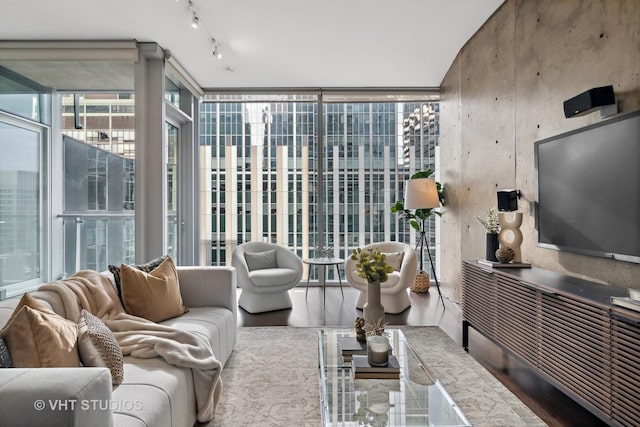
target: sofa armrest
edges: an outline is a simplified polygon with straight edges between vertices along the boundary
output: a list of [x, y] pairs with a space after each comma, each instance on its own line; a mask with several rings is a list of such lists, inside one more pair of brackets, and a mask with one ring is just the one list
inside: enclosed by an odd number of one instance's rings
[[110, 404], [112, 397], [112, 383], [109, 368], [97, 368], [83, 367], [81, 368], [43, 368], [39, 369], [21, 368], [0, 369], [0, 425], [23, 426], [49, 425], [70, 426], [113, 426], [113, 419]]
[[234, 267], [212, 266], [177, 266], [178, 278], [184, 305], [188, 307], [223, 307], [227, 308], [233, 312], [235, 318], [237, 318], [236, 279], [236, 271]]

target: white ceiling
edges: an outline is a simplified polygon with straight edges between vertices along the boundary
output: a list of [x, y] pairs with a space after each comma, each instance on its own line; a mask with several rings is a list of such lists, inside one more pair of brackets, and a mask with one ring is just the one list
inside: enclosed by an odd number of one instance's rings
[[[241, 88], [438, 87], [460, 49], [501, 4], [502, 0], [192, 0], [202, 26], [196, 30], [191, 27], [191, 12], [186, 0], [17, 0], [3, 3], [0, 14], [0, 40], [132, 40], [157, 43], [171, 54], [202, 88]], [[213, 56], [210, 35], [219, 40], [223, 53], [222, 60]], [[30, 68], [22, 64], [13, 64], [16, 71]], [[70, 77], [69, 70], [60, 74]]]

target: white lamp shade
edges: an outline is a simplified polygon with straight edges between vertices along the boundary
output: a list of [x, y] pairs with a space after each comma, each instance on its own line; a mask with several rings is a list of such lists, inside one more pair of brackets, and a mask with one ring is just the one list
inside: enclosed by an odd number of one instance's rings
[[404, 209], [420, 209], [435, 208], [440, 206], [436, 183], [434, 179], [428, 178], [419, 178], [406, 181], [405, 190]]

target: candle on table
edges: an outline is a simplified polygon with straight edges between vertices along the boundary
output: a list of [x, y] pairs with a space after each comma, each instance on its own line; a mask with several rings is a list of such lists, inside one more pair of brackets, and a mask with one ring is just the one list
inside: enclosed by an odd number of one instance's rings
[[388, 358], [389, 342], [387, 337], [383, 336], [372, 336], [367, 338], [367, 351], [368, 361], [371, 366], [386, 366], [388, 363]]

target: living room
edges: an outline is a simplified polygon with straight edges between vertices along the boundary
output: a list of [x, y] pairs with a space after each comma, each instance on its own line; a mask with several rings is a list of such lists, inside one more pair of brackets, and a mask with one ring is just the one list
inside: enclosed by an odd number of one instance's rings
[[[553, 250], [536, 245], [535, 207], [536, 195], [535, 142], [604, 121], [597, 112], [578, 117], [564, 117], [563, 102], [592, 88], [613, 85], [619, 115], [639, 109], [639, 59], [637, 27], [640, 22], [640, 7], [633, 1], [515, 1], [491, 2], [482, 10], [487, 16], [466, 36], [436, 84], [399, 84], [394, 79], [361, 87], [353, 80], [345, 87], [360, 96], [376, 86], [399, 95], [433, 97], [439, 105], [439, 131], [437, 179], [445, 185], [447, 198], [443, 216], [437, 220], [437, 274], [443, 294], [454, 306], [462, 302], [463, 261], [485, 258], [485, 235], [475, 218], [496, 205], [496, 190], [508, 188], [520, 189], [519, 211], [523, 213], [522, 260], [542, 269], [607, 285], [620, 290], [638, 287], [636, 278], [640, 268], [636, 263]], [[127, 58], [109, 58], [108, 64], [126, 69], [129, 90], [144, 80], [148, 93], [135, 91], [137, 98], [147, 100], [145, 107], [136, 104], [136, 139], [150, 143], [136, 148], [137, 167], [135, 222], [134, 254], [121, 254], [122, 260], [143, 262], [168, 252], [172, 223], [166, 219], [167, 201], [152, 195], [166, 192], [165, 159], [161, 155], [166, 130], [162, 108], [164, 93], [158, 80], [165, 73], [154, 68], [165, 61], [182, 86], [175, 92], [188, 97], [179, 101], [175, 122], [188, 117], [179, 127], [184, 134], [201, 135], [200, 120], [192, 100], [242, 93], [237, 88], [246, 88], [244, 96], [256, 96], [260, 91], [287, 88], [278, 95], [317, 95], [316, 88], [336, 89], [321, 82], [301, 84], [293, 72], [291, 80], [269, 88], [257, 83], [236, 83], [231, 76], [227, 88], [188, 79], [191, 69], [182, 69], [184, 59], [167, 58], [168, 45], [147, 57], [146, 72], [132, 64], [139, 59], [121, 45], [111, 47]], [[17, 7], [2, 18], [0, 65], [7, 66], [18, 58], [25, 63], [39, 55], [50, 56], [38, 66], [17, 68], [34, 77], [46, 74], [47, 67], [67, 54], [91, 60], [92, 46], [81, 46], [80, 40], [145, 40], [137, 33], [107, 37], [102, 32], [73, 37], [54, 29], [36, 25], [30, 30], [15, 27], [25, 12]], [[64, 273], [73, 274], [75, 263], [58, 257], [56, 249], [71, 244], [60, 237], [77, 217], [70, 215], [41, 224], [49, 234], [41, 255], [46, 262], [42, 277], [29, 277], [31, 289]], [[196, 14], [207, 32], [197, 49], [212, 58], [211, 49], [219, 46], [224, 58], [235, 55], [228, 35], [217, 31], [208, 4], [193, 2], [190, 9], [180, 0], [181, 13], [190, 21]], [[195, 239], [182, 242], [180, 265], [226, 265], [232, 251], [218, 248], [215, 263], [209, 247]], [[201, 223], [198, 211], [184, 217], [183, 234], [201, 235], [211, 230]], [[54, 53], [24, 45], [25, 39], [43, 41], [76, 41]], [[188, 205], [198, 198], [199, 189], [180, 192], [180, 203]], [[361, 61], [378, 68], [385, 52], [373, 59], [366, 55]], [[53, 196], [60, 193], [52, 191], [47, 209], [62, 210]], [[113, 90], [114, 86], [86, 88], [88, 92]], [[233, 62], [221, 62], [215, 70], [235, 67]], [[228, 74], [243, 74], [247, 67], [223, 71]], [[95, 48], [102, 60], [108, 47], [103, 45]], [[57, 88], [66, 94], [76, 91], [70, 86]], [[191, 177], [199, 174], [198, 166], [191, 165]], [[44, 127], [57, 133], [55, 124]], [[424, 27], [431, 25], [425, 13]], [[55, 87], [42, 80], [42, 87]], [[62, 10], [62, 15], [72, 15], [70, 10]], [[67, 68], [67, 78], [74, 78]], [[219, 41], [211, 45], [211, 37]]]

